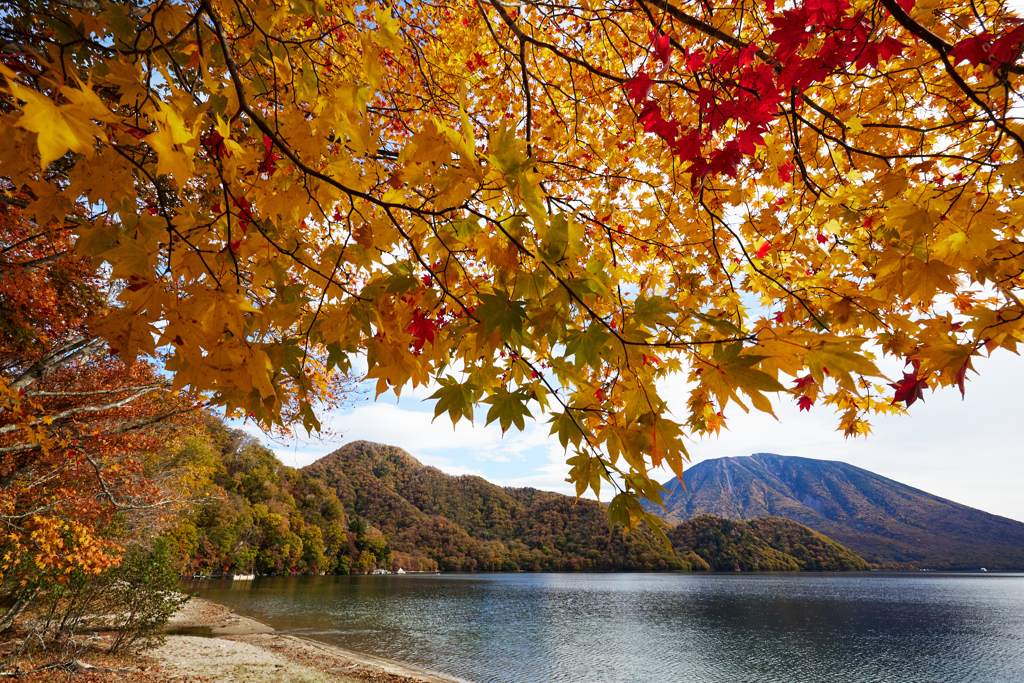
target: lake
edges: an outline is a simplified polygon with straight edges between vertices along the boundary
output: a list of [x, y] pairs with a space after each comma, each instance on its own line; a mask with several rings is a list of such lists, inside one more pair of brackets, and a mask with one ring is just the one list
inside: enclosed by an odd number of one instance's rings
[[527, 574], [286, 577], [238, 581], [189, 581], [182, 587], [288, 633], [413, 664], [478, 683], [570, 682], [617, 683], [641, 681], [656, 683], [943, 682], [1024, 682], [1024, 574], [672, 574]]

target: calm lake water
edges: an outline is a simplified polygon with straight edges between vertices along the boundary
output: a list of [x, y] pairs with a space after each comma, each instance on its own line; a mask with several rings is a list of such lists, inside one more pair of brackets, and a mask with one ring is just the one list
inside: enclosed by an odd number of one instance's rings
[[478, 683], [570, 682], [603, 683], [767, 683], [832, 682], [855, 683], [1024, 682], [1024, 575], [858, 574], [501, 574], [262, 578], [247, 582], [199, 581], [184, 583], [184, 587], [284, 632], [414, 664]]

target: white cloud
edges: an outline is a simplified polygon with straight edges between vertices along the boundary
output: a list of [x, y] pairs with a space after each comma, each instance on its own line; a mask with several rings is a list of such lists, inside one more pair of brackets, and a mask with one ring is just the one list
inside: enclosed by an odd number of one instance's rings
[[517, 487], [529, 487], [562, 493], [566, 495], [575, 496], [575, 486], [565, 481], [568, 476], [570, 468], [565, 461], [565, 453], [556, 442], [557, 452], [552, 451], [548, 453], [547, 462], [533, 470], [534, 474], [506, 479], [501, 482], [502, 486]]

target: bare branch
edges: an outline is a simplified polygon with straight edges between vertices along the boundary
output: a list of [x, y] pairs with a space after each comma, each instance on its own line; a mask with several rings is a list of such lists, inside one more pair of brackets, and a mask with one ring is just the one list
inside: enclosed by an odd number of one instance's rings
[[141, 389], [165, 387], [169, 386], [169, 382], [160, 384], [153, 384], [139, 387], [131, 386], [117, 388], [106, 390], [101, 390], [78, 392], [60, 392], [36, 391], [26, 392], [26, 396], [31, 398], [40, 397], [80, 397], [119, 393]]
[[[162, 385], [150, 385], [141, 388], [131, 395], [123, 399], [107, 404], [95, 406], [83, 406], [69, 409], [46, 416], [54, 422], [77, 415], [112, 410], [124, 407], [141, 397], [160, 387]], [[25, 428], [20, 424], [12, 424], [0, 428], [0, 434], [8, 433]], [[36, 420], [31, 423], [31, 427], [42, 424], [42, 420]]]
[[11, 388], [16, 391], [20, 391], [52, 373], [61, 367], [81, 356], [100, 347], [105, 342], [99, 337], [77, 337], [55, 349], [38, 360], [11, 383]]

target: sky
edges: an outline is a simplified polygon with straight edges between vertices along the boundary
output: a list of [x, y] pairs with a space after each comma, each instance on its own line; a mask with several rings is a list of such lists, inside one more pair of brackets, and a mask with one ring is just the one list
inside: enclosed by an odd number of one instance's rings
[[[907, 415], [872, 419], [873, 433], [866, 438], [846, 439], [836, 429], [839, 420], [831, 410], [820, 405], [801, 413], [787, 399], [775, 408], [780, 421], [759, 412], [747, 415], [733, 405], [728, 428], [719, 437], [690, 441], [691, 465], [707, 459], [764, 452], [846, 462], [919, 489], [991, 513], [1024, 522], [1024, 400], [1024, 359], [1009, 352], [997, 353], [990, 359], [974, 359], [977, 375], [969, 375], [965, 398], [954, 388], [925, 394], [925, 403], [914, 403]], [[565, 453], [543, 418], [528, 422], [523, 433], [512, 429], [503, 436], [497, 422], [486, 428], [481, 418], [473, 425], [462, 421], [456, 430], [445, 413], [433, 421], [433, 402], [424, 400], [433, 389], [404, 392], [399, 402], [389, 393], [374, 401], [369, 386], [365, 396], [355, 398], [351, 407], [323, 416], [322, 422], [338, 435], [328, 441], [303, 439], [285, 443], [269, 441], [250, 425], [243, 426], [273, 449], [284, 465], [302, 467], [354, 440], [367, 440], [401, 447], [420, 461], [454, 475], [475, 474], [501, 486], [529, 486], [573, 495], [575, 489], [565, 481], [568, 471]], [[686, 388], [681, 381], [668, 381], [662, 391], [679, 422], [685, 414]], [[899, 377], [899, 367], [881, 366], [890, 377]], [[666, 469], [658, 479], [666, 482], [673, 477]]]

